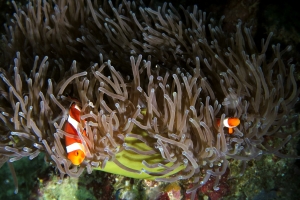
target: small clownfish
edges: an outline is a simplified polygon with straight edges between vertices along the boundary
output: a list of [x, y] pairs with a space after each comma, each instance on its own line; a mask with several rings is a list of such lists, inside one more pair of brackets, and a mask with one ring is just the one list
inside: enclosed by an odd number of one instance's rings
[[[223, 121], [224, 128], [225, 127], [229, 128], [228, 129], [228, 133], [231, 134], [233, 133], [233, 128], [238, 126], [240, 124], [240, 120], [237, 118], [231, 117], [227, 117], [229, 118], [225, 118]], [[217, 119], [217, 125], [219, 128], [220, 124], [220, 119]]]
[[[85, 158], [86, 152], [85, 154], [85, 149], [80, 139], [68, 137], [69, 136], [65, 136], [65, 143], [68, 156], [67, 156], [70, 161], [75, 165], [78, 165], [82, 163]], [[81, 109], [75, 104], [77, 103], [72, 103], [72, 104], [69, 110], [69, 115], [67, 120], [64, 126], [64, 131], [70, 134], [78, 136], [78, 134], [80, 123], [80, 115]], [[86, 132], [87, 131], [83, 130], [82, 135], [86, 136]]]

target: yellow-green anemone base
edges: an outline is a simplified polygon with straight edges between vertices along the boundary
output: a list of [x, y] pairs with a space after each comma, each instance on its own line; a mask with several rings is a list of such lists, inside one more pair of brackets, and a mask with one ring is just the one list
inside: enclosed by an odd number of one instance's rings
[[[158, 153], [150, 155], [145, 155], [139, 154], [133, 151], [123, 149], [115, 155], [115, 159], [119, 162], [124, 166], [131, 169], [139, 171], [137, 173], [129, 171], [120, 167], [112, 161], [109, 161], [108, 160], [103, 170], [101, 167], [96, 168], [96, 170], [99, 170], [128, 177], [139, 179], [145, 179], [154, 180], [157, 178], [161, 178], [168, 177], [182, 170], [186, 167], [183, 163], [168, 173], [163, 175], [158, 175], [154, 173], [165, 171], [165, 167], [160, 167], [150, 168], [146, 167], [142, 162], [144, 160], [149, 164], [164, 163], [165, 159]], [[137, 149], [142, 151], [146, 151], [153, 150], [154, 146], [155, 139], [151, 138], [145, 131], [137, 127], [132, 130], [142, 136], [147, 141], [149, 145], [153, 146], [152, 148], [146, 144], [138, 139], [133, 137], [125, 137], [125, 143], [129, 146]], [[174, 164], [173, 162], [169, 162], [164, 165], [171, 168]], [[152, 175], [144, 172], [142, 169], [146, 170], [153, 173]]]

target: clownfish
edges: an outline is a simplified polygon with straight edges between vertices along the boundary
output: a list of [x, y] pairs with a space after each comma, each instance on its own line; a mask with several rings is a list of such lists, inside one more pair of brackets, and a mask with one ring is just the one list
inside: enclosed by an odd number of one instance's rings
[[[78, 165], [82, 163], [85, 158], [86, 152], [85, 154], [85, 149], [80, 139], [68, 137], [69, 136], [65, 136], [65, 142], [67, 154], [68, 159], [75, 165]], [[77, 103], [72, 103], [72, 105], [70, 106], [68, 118], [64, 126], [64, 131], [70, 134], [78, 136], [78, 131], [80, 131], [80, 115], [81, 109], [75, 104]], [[82, 135], [86, 136], [86, 132], [87, 131], [83, 130]]]
[[[231, 134], [233, 133], [233, 128], [237, 127], [240, 123], [240, 120], [237, 118], [231, 117], [227, 117], [229, 118], [225, 118], [223, 121], [224, 128], [225, 127], [229, 128], [228, 129], [228, 133]], [[217, 119], [217, 125], [219, 128], [220, 124], [220, 119]]]

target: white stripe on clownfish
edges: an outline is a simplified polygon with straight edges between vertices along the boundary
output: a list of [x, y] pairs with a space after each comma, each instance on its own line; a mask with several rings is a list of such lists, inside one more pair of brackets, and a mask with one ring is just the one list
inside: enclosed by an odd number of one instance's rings
[[81, 144], [83, 143], [74, 143], [70, 145], [69, 144], [66, 148], [68, 154], [69, 153], [76, 150], [82, 150], [85, 154], [85, 149], [83, 145]]
[[80, 132], [80, 129], [78, 121], [77, 121], [74, 119], [73, 119], [69, 114], [68, 119], [67, 121], [72, 125], [75, 130], [76, 130], [77, 134]]

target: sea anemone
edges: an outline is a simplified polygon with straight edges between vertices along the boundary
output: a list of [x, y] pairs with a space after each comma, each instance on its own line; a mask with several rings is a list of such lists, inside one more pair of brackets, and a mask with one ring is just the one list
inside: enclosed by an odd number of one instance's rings
[[[271, 153], [281, 157], [288, 157], [279, 150], [300, 131], [292, 133], [283, 131], [292, 126], [297, 116], [293, 109], [298, 99], [299, 92], [294, 75], [295, 66], [291, 60], [284, 60], [283, 55], [291, 49], [291, 45], [280, 51], [280, 44], [272, 46], [272, 55], [266, 54], [272, 34], [271, 32], [266, 41], [262, 40], [262, 48], [257, 48], [251, 34], [251, 29], [242, 26], [240, 21], [236, 26], [236, 32], [232, 34], [224, 33], [220, 23], [206, 19], [206, 13], [199, 10], [196, 6], [191, 10], [180, 7], [179, 11], [170, 4], [165, 3], [156, 10], [146, 7], [142, 2], [126, 1], [115, 7], [111, 1], [101, 3], [88, 0], [50, 2], [38, 0], [29, 2], [22, 10], [17, 8], [13, 20], [6, 25], [7, 33], [3, 38], [4, 48], [4, 60], [1, 68], [0, 81], [0, 150], [1, 162], [13, 162], [23, 157], [35, 158], [40, 152], [44, 152], [47, 159], [55, 165], [62, 175], [77, 177], [86, 169], [90, 173], [95, 169], [135, 178], [140, 178], [171, 182], [184, 179], [190, 179], [194, 185], [186, 192], [195, 194], [198, 188], [205, 184], [211, 176], [216, 177], [214, 187], [217, 191], [219, 180], [229, 166], [229, 158], [243, 162]], [[75, 101], [81, 109], [82, 128], [88, 135], [71, 136], [63, 129], [69, 113], [69, 107]], [[67, 135], [81, 140], [86, 153], [86, 159], [78, 166], [74, 166], [68, 158], [63, 140]], [[233, 133], [229, 134], [223, 122], [227, 118], [234, 117], [240, 119], [240, 125], [233, 128]]]

